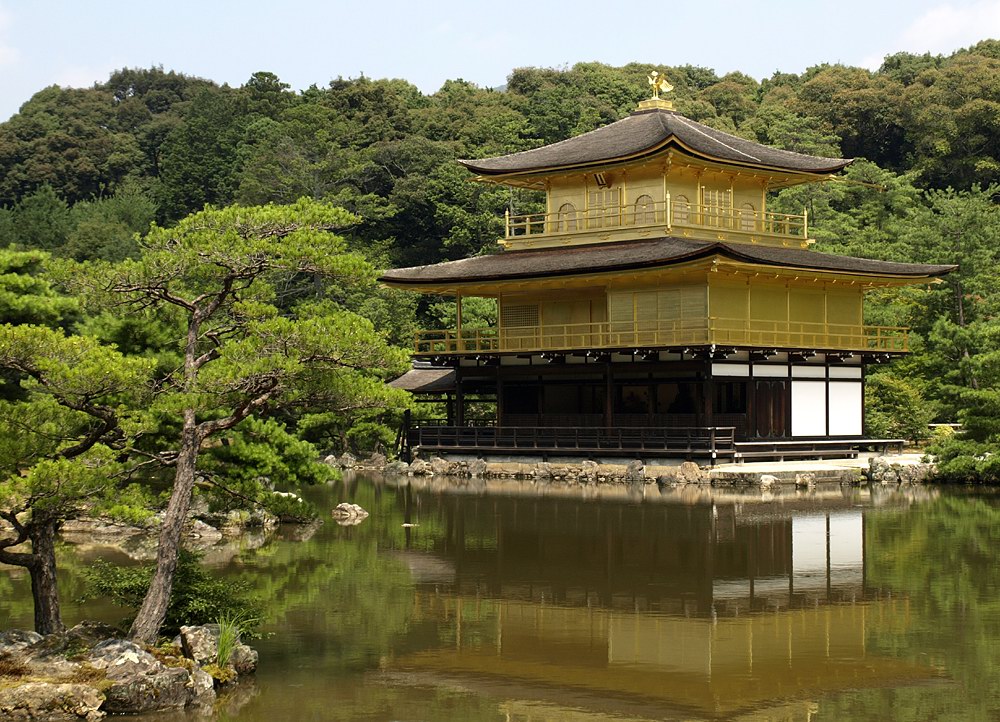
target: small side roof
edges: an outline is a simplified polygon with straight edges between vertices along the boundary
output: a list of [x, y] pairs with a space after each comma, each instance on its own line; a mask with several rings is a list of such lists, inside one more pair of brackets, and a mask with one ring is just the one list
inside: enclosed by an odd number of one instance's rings
[[811, 269], [828, 272], [914, 279], [942, 276], [955, 269], [955, 265], [912, 264], [851, 257], [802, 249], [707, 241], [672, 237], [566, 247], [510, 251], [429, 265], [389, 270], [381, 274], [380, 281], [395, 286], [417, 288], [421, 285], [516, 280], [611, 271], [647, 269], [701, 259], [717, 255], [731, 260], [780, 267]]
[[416, 394], [439, 394], [454, 390], [456, 373], [453, 369], [427, 366], [415, 362], [414, 367], [388, 384], [392, 387], [401, 389]]
[[817, 157], [774, 148], [726, 133], [689, 119], [673, 111], [658, 108], [638, 111], [623, 119], [579, 136], [531, 150], [479, 160], [459, 160], [462, 165], [483, 176], [517, 175], [543, 171], [584, 167], [652, 155], [673, 144], [708, 159], [748, 166], [811, 174], [827, 174], [839, 171], [851, 163], [853, 159]]

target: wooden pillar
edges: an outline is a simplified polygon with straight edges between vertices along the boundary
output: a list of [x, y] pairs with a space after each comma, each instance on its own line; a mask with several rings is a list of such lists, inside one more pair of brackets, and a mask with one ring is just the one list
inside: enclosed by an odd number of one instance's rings
[[[462, 297], [461, 293], [456, 293], [456, 334], [459, 340], [462, 338]], [[461, 348], [461, 343], [459, 343], [459, 347]]]
[[498, 362], [496, 369], [496, 423], [498, 427], [503, 426], [503, 407], [504, 403], [503, 398], [503, 380], [501, 374], [501, 367]]
[[707, 427], [713, 426], [713, 410], [714, 382], [711, 376], [711, 361], [707, 361], [702, 382], [700, 385], [700, 398], [697, 406], [698, 426]]
[[606, 387], [605, 410], [605, 422], [604, 426], [609, 430], [613, 427], [613, 379], [612, 364], [610, 360], [606, 363]]
[[465, 403], [463, 385], [463, 380], [461, 374], [461, 365], [455, 367], [456, 377], [455, 408], [455, 425], [460, 427], [465, 425]]

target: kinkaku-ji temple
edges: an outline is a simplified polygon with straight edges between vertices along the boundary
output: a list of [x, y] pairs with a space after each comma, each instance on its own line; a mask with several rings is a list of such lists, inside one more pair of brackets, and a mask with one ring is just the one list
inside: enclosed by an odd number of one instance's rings
[[[384, 272], [380, 280], [389, 286], [456, 299], [456, 327], [416, 333], [413, 369], [393, 384], [446, 404], [447, 418], [413, 424], [404, 437], [409, 447], [440, 453], [630, 456], [716, 460], [852, 455], [867, 441], [863, 436], [865, 367], [908, 352], [907, 328], [866, 325], [862, 308], [868, 290], [934, 282], [955, 266], [888, 262], [812, 251], [808, 217], [768, 211], [769, 192], [796, 185], [830, 180], [853, 160], [811, 156], [769, 147], [712, 128], [679, 115], [659, 93], [670, 89], [653, 73], [654, 94], [627, 118], [562, 142], [495, 158], [459, 161], [480, 181], [545, 192], [546, 212], [508, 216], [500, 253]], [[462, 301], [471, 297], [496, 299], [497, 324], [488, 328], [470, 328], [462, 324]], [[469, 411], [490, 408], [490, 419]]]

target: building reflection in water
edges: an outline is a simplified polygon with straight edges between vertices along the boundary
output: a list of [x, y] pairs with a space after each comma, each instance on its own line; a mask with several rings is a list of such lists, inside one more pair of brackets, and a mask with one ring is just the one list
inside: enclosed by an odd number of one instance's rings
[[665, 708], [683, 716], [755, 715], [768, 709], [768, 719], [806, 719], [822, 695], [841, 690], [931, 678], [932, 670], [868, 652], [867, 633], [871, 626], [906, 628], [907, 610], [903, 600], [882, 599], [865, 586], [865, 499], [854, 496], [769, 504], [722, 498], [701, 503], [625, 503], [621, 501], [491, 495], [437, 495], [406, 488], [398, 492], [410, 519], [422, 518], [441, 532], [424, 536], [418, 527], [396, 554], [409, 565], [417, 583], [417, 619], [439, 627], [440, 647], [399, 655], [391, 669], [512, 687], [507, 693], [515, 700], [536, 699], [592, 709], [625, 704], [632, 714], [662, 715]]

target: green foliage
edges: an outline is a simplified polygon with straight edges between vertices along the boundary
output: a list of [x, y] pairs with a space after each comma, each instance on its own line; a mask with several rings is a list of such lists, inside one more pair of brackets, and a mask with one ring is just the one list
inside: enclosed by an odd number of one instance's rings
[[157, 500], [146, 486], [135, 483], [122, 488], [116, 488], [113, 494], [95, 503], [91, 510], [96, 513], [134, 526], [145, 526], [155, 515], [154, 509], [157, 504]]
[[121, 186], [113, 196], [92, 201], [80, 201], [71, 208], [72, 229], [68, 234], [65, 244], [59, 250], [60, 255], [80, 260], [102, 260], [117, 261], [137, 256], [139, 251], [137, 235], [146, 232], [156, 217], [157, 206], [150, 194], [144, 191], [134, 182]]
[[13, 210], [13, 241], [22, 248], [51, 251], [63, 245], [72, 225], [69, 208], [63, 199], [59, 197], [51, 185], [46, 184], [20, 200]]
[[868, 375], [865, 385], [865, 434], [877, 438], [901, 438], [913, 441], [925, 440], [930, 434], [928, 424], [933, 416], [933, 410], [923, 398], [918, 388], [905, 379], [886, 373]]
[[392, 451], [396, 436], [396, 431], [384, 424], [373, 422], [357, 422], [345, 433], [352, 451], [357, 453], [376, 452], [385, 454]]
[[239, 96], [227, 89], [204, 88], [196, 95], [186, 113], [183, 123], [175, 126], [166, 136], [160, 148], [159, 169], [163, 183], [159, 185], [161, 205], [165, 219], [174, 220], [182, 218], [193, 210], [208, 204], [225, 204], [232, 201], [238, 182], [236, 178], [236, 148], [245, 122]]
[[[259, 600], [251, 594], [249, 585], [244, 582], [214, 578], [200, 562], [200, 557], [193, 552], [181, 550], [166, 619], [161, 629], [163, 635], [172, 636], [179, 632], [180, 626], [209, 624], [223, 618], [242, 620], [243, 632], [252, 633], [263, 617]], [[146, 594], [153, 567], [120, 567], [99, 559], [85, 572], [90, 596], [106, 597], [121, 606], [137, 608]]]
[[40, 251], [17, 251], [12, 248], [0, 249], [0, 323], [15, 324], [32, 324], [56, 327], [69, 325], [77, 316], [78, 304], [75, 299], [58, 294], [45, 277], [43, 268], [48, 255]]
[[290, 434], [282, 424], [275, 420], [247, 419], [222, 440], [203, 452], [199, 465], [199, 472], [213, 483], [209, 492], [210, 506], [213, 511], [228, 511], [258, 505], [285, 521], [298, 521], [316, 517], [317, 513], [313, 507], [296, 497], [287, 497], [274, 494], [272, 488], [292, 488], [335, 480], [340, 477], [335, 469], [319, 461], [319, 453], [313, 445]]
[[964, 438], [960, 434], [952, 437], [936, 440], [927, 449], [927, 453], [934, 458], [937, 464], [935, 480], [950, 483], [1000, 485], [1000, 456], [997, 452], [998, 445], [995, 441], [987, 443]]
[[129, 358], [86, 337], [67, 337], [61, 332], [42, 327], [4, 325], [0, 327], [0, 369], [14, 374], [16, 393], [8, 393], [9, 400], [0, 400], [0, 515], [9, 520], [29, 511], [32, 519], [25, 524], [61, 521], [102, 505], [120, 516], [143, 517], [146, 502], [133, 491], [119, 494], [116, 479], [124, 470], [117, 450], [129, 430], [128, 410], [140, 400], [150, 367], [143, 359]]

